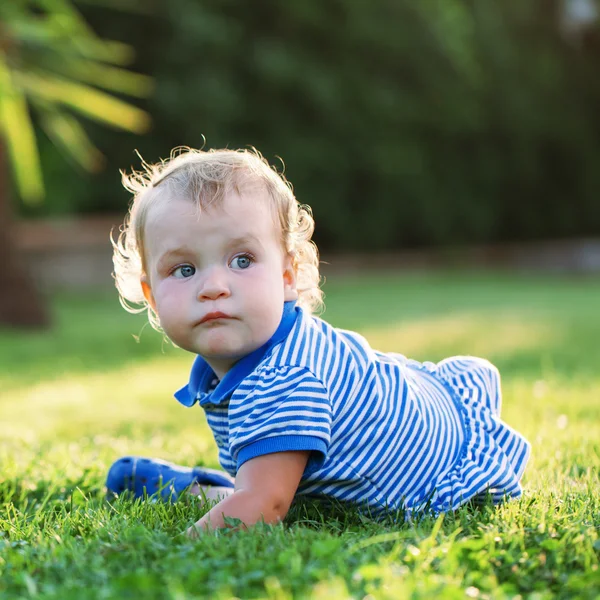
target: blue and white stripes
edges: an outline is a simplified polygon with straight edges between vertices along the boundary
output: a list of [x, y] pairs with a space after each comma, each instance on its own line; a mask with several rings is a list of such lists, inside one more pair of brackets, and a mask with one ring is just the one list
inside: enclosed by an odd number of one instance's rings
[[199, 399], [219, 447], [219, 461], [233, 476], [242, 463], [262, 454], [293, 450], [311, 450], [311, 456], [297, 494], [323, 495], [366, 505], [373, 511], [402, 509], [417, 510], [425, 505], [442, 512], [490, 492], [495, 500], [521, 495], [520, 480], [529, 455], [529, 443], [499, 419], [501, 401], [498, 372], [488, 361], [469, 357], [448, 358], [437, 365], [412, 361], [399, 354], [385, 354], [372, 350], [365, 339], [357, 333], [336, 329], [319, 319], [310, 316], [293, 306], [286, 306], [281, 327], [270, 342], [234, 367], [213, 391], [209, 387], [208, 365], [197, 358], [189, 385], [178, 392], [178, 399], [188, 406]]

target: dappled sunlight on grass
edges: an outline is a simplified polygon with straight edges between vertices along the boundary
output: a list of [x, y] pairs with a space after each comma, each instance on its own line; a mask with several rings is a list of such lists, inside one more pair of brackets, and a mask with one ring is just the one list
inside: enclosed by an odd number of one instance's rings
[[[135, 364], [101, 373], [67, 375], [27, 387], [0, 393], [0, 437], [6, 440], [22, 440], [31, 443], [42, 444], [60, 440], [64, 443], [90, 437], [96, 441], [99, 434], [110, 432], [112, 440], [105, 440], [113, 445], [115, 439], [123, 438], [130, 441], [122, 448], [124, 453], [163, 452], [169, 448], [175, 455], [180, 454], [183, 446], [198, 457], [208, 457], [216, 467], [216, 452], [202, 412], [199, 408], [185, 409], [172, 396], [176, 388], [186, 377], [190, 362], [182, 357], [157, 357], [139, 365]], [[164, 442], [169, 435], [173, 436], [171, 443]]]
[[569, 383], [560, 378], [533, 381], [525, 378], [506, 378], [503, 386], [504, 398], [503, 418], [526, 436], [532, 444], [532, 459], [525, 476], [524, 485], [532, 492], [553, 489], [572, 489], [596, 485], [596, 492], [600, 487], [600, 381], [573, 381]]
[[433, 360], [452, 355], [472, 355], [485, 357], [493, 362], [495, 357], [500, 357], [517, 352], [533, 350], [545, 345], [555, 343], [560, 337], [559, 328], [541, 320], [536, 322], [524, 317], [500, 314], [491, 320], [489, 316], [470, 313], [459, 313], [448, 316], [438, 316], [399, 322], [393, 322], [381, 327], [365, 329], [361, 332], [369, 341], [373, 348], [383, 351], [400, 353], [412, 358], [419, 357], [423, 359]]
[[600, 335], [600, 281], [595, 278], [565, 278], [500, 274], [470, 274], [458, 272], [403, 275], [375, 273], [334, 279], [325, 287], [327, 307], [324, 317], [336, 326], [355, 330], [365, 335], [375, 349], [398, 352], [419, 360], [438, 360], [454, 354], [480, 355], [495, 362], [504, 377], [525, 375], [532, 378], [560, 377], [569, 382], [578, 377], [596, 379], [600, 366], [597, 358]]

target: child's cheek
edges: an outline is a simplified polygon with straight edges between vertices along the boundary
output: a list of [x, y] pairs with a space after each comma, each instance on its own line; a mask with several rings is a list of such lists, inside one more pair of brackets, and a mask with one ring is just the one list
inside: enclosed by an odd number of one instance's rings
[[154, 294], [158, 310], [162, 306], [166, 307], [172, 303], [180, 301], [183, 297], [181, 282], [173, 278], [165, 278], [159, 282], [155, 290]]

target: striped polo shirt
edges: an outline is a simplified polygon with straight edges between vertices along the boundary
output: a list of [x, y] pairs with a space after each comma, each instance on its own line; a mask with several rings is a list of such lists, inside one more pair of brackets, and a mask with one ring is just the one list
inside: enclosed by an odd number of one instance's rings
[[520, 480], [529, 455], [529, 443], [500, 419], [500, 389], [497, 369], [487, 361], [472, 357], [454, 357], [437, 364], [416, 362], [401, 355], [377, 352], [357, 333], [334, 328], [324, 321], [306, 313], [293, 302], [285, 302], [282, 320], [273, 337], [263, 346], [242, 359], [219, 381], [207, 363], [198, 355], [194, 361], [189, 382], [174, 395], [185, 406], [201, 405], [218, 446], [220, 465], [234, 477], [241, 464], [260, 455], [284, 451], [311, 451], [297, 494], [329, 497], [366, 506], [372, 512], [403, 509], [413, 511], [427, 507], [436, 512], [451, 510], [470, 499], [490, 494], [494, 500], [521, 495]]

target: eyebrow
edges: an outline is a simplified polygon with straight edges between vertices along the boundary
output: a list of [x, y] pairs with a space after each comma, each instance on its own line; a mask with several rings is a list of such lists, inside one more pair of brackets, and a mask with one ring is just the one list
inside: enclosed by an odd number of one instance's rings
[[237, 237], [233, 238], [227, 242], [227, 247], [230, 247], [243, 244], [250, 243], [257, 243], [262, 246], [260, 239], [255, 236], [251, 234], [247, 234]]
[[175, 258], [183, 256], [188, 255], [193, 251], [185, 247], [180, 248], [175, 248], [166, 250], [165, 252], [161, 254], [157, 262], [157, 266], [161, 266], [165, 263]]

